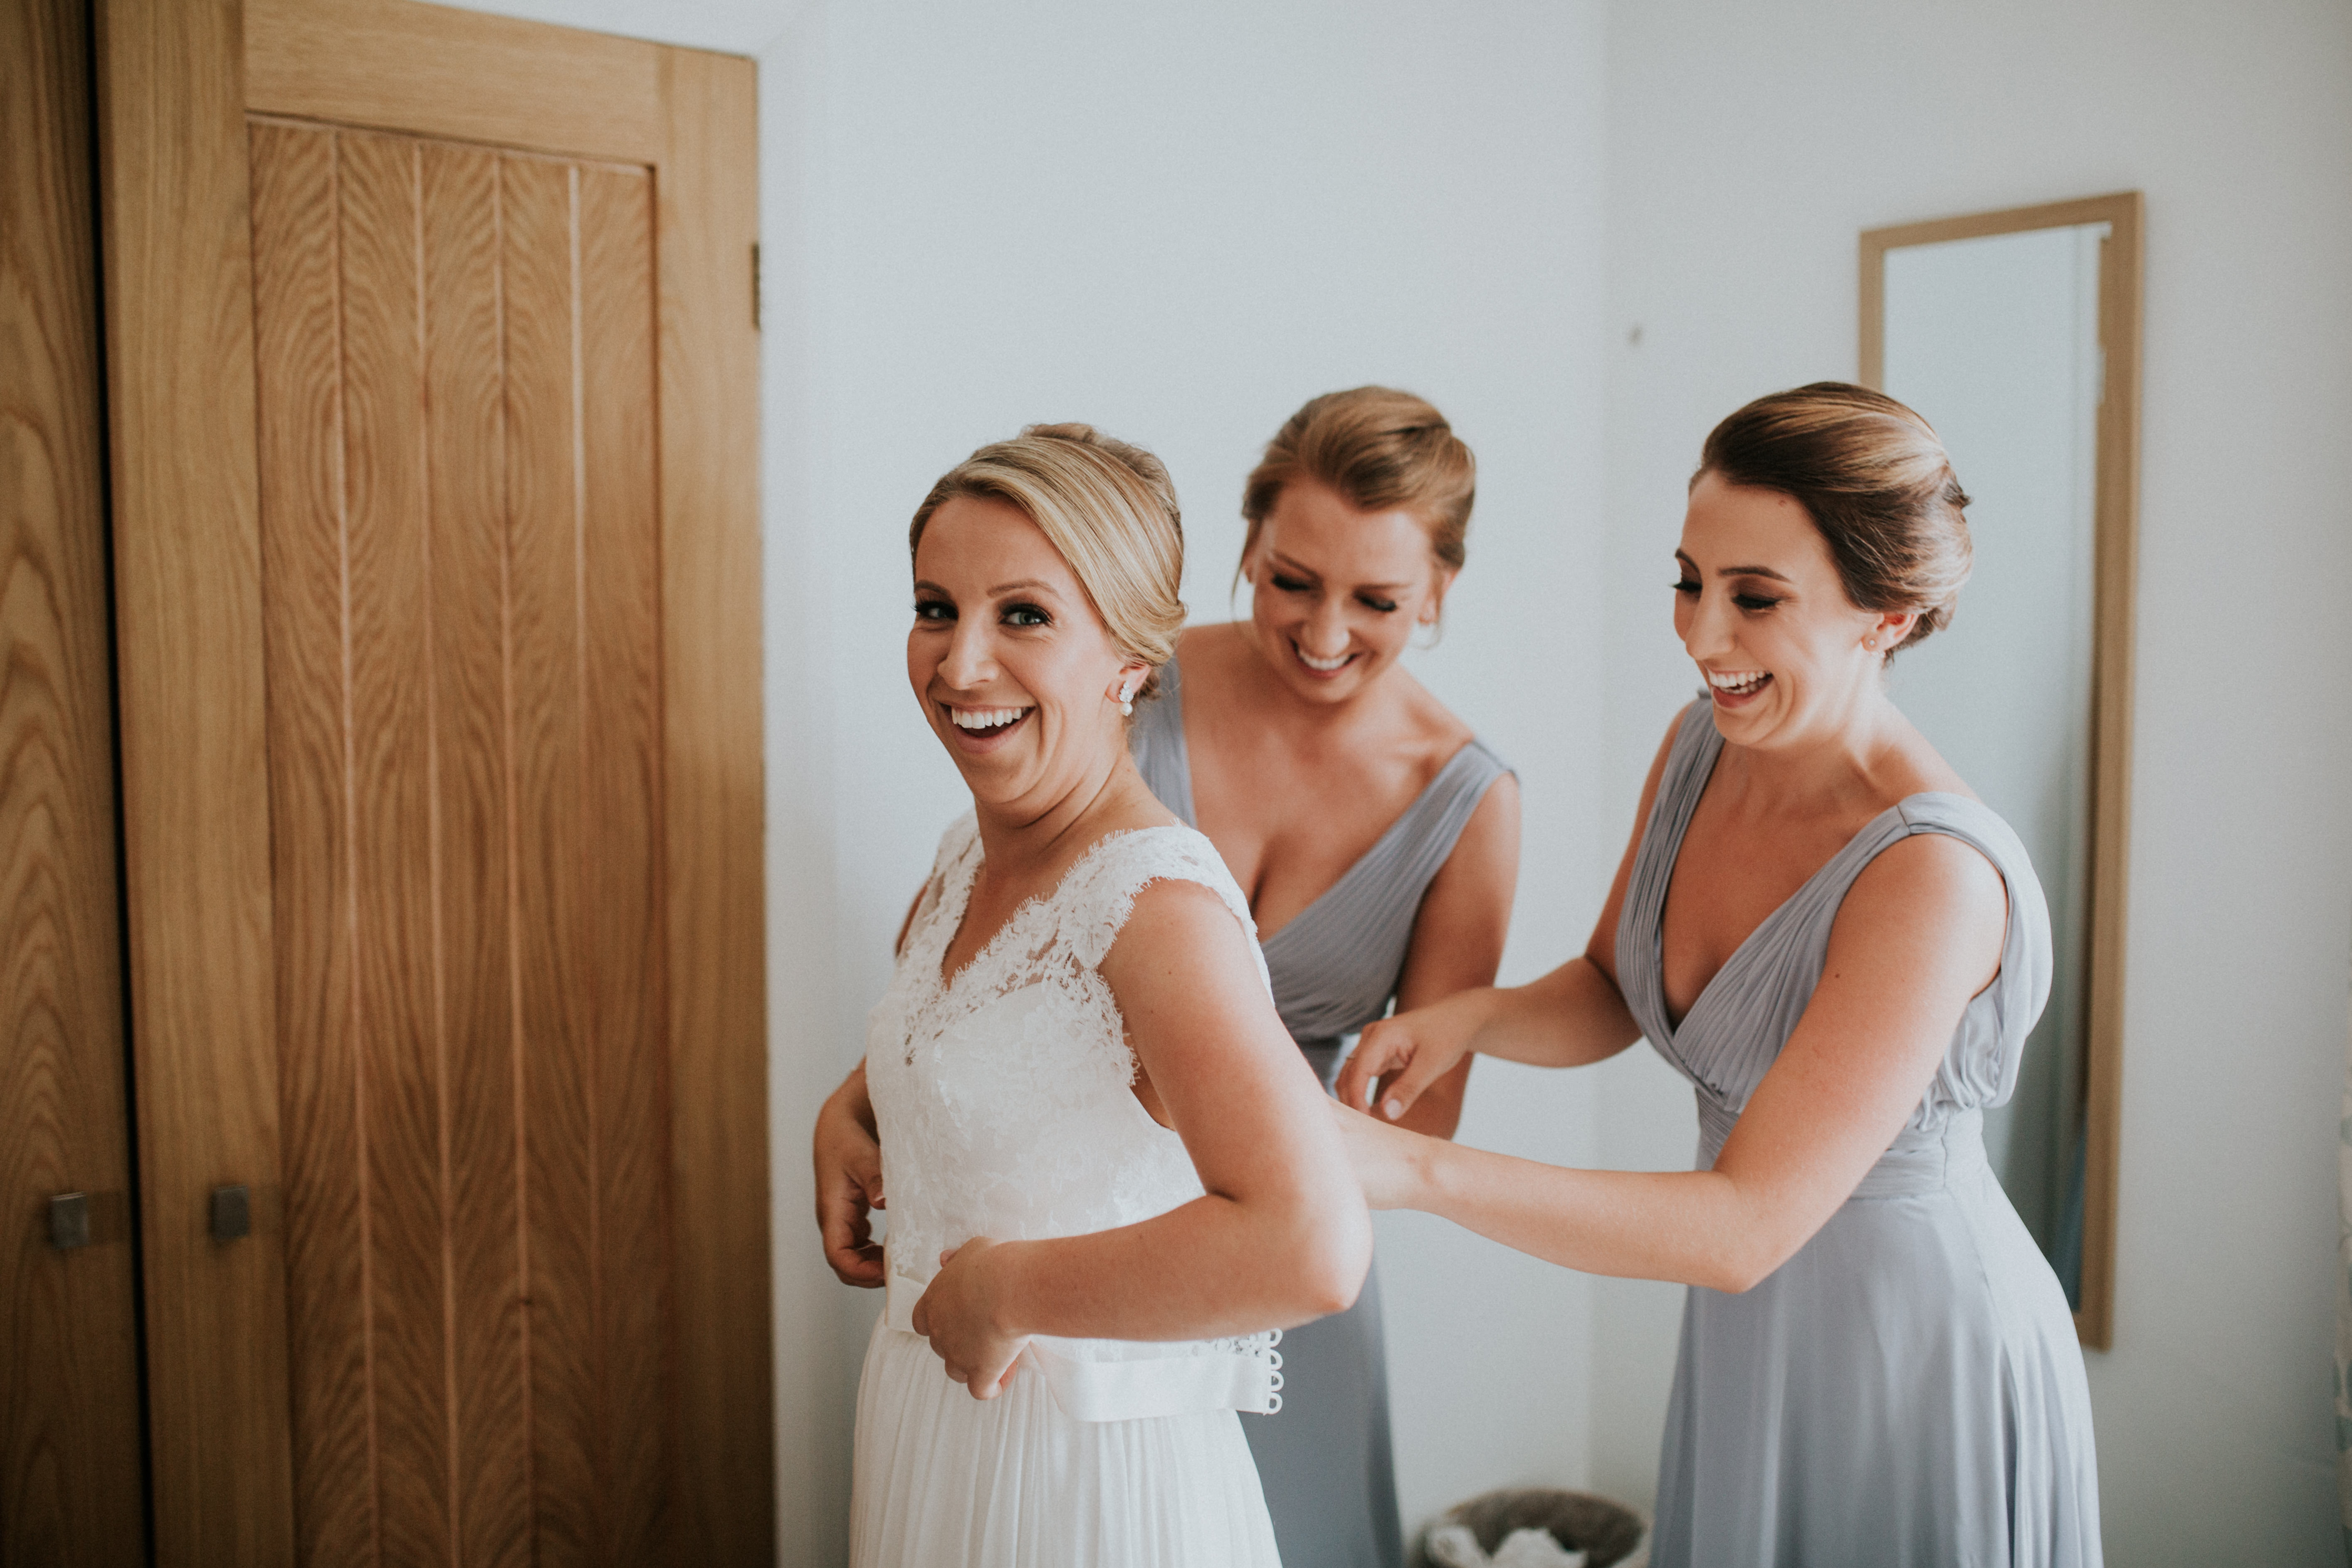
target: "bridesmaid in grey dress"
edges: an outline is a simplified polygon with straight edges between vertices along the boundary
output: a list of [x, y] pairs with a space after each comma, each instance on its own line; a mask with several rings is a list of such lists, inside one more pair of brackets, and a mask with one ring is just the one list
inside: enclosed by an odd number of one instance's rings
[[[1380, 1288], [1376, 1267], [1351, 1310], [1286, 1332], [1284, 1406], [1276, 1418], [1244, 1421], [1286, 1568], [1399, 1563], [1402, 1549], [1392, 1459]], [[1507, 766], [1475, 738], [1461, 746], [1412, 804], [1339, 879], [1262, 942], [1278, 1013], [1327, 1089], [1333, 1085], [1348, 1038], [1385, 1014], [1404, 973], [1425, 889], [1451, 856], [1464, 827]], [[1162, 666], [1160, 696], [1139, 719], [1129, 742], [1147, 785], [1186, 825], [1198, 827], [1184, 724], [1181, 664]]]
[[[1249, 620], [1191, 629], [1132, 721], [1129, 744], [1147, 784], [1171, 811], [1211, 838], [1250, 900], [1282, 1018], [1328, 1089], [1349, 1037], [1395, 1005], [1408, 1009], [1493, 981], [1507, 932], [1517, 859], [1518, 794], [1506, 766], [1398, 662], [1415, 627], [1434, 625], [1463, 560], [1475, 484], [1474, 458], [1434, 406], [1409, 394], [1367, 386], [1310, 400], [1278, 432], [1244, 489], [1248, 533], [1239, 574], [1254, 584]], [[1402, 1544], [1391, 1442], [1378, 1280], [1372, 1278], [1351, 1310], [1286, 1333], [1282, 1410], [1244, 1420], [1285, 1568], [1401, 1568]], [[828, 1259], [845, 1281], [868, 1285], [881, 1277], [864, 1211], [882, 1194], [861, 1068], [831, 1099], [816, 1128], [817, 1206]], [[1453, 1134], [1469, 1068], [1465, 1060], [1427, 1087], [1402, 1124], [1440, 1139]]]
[[1820, 1568], [1880, 1564], [2096, 1565], [2101, 1551], [2091, 1412], [2083, 1363], [2061, 1287], [1985, 1163], [1981, 1114], [2013, 1092], [2022, 1046], [2049, 994], [2051, 938], [2041, 890], [2022, 846], [1892, 707], [1877, 674], [1885, 656], [1942, 625], [1969, 568], [1963, 495], [1926, 422], [1877, 393], [1824, 383], [1750, 404], [1709, 437], [1684, 527], [1675, 624], [1708, 689], [1671, 727], [1645, 788], [1637, 832], [1587, 954], [1525, 988], [1473, 992], [1371, 1029], [1339, 1086], [1351, 1104], [1400, 1105], [1471, 1049], [1549, 1066], [1598, 1061], [1643, 1035], [1695, 1086], [1702, 1135], [1693, 1173], [1568, 1171], [1412, 1138], [1370, 1117], [1350, 1117], [1351, 1151], [1373, 1203], [1427, 1208], [1526, 1251], [1587, 1271], [1682, 1280], [1689, 1290], [1662, 1457], [1653, 1563]]

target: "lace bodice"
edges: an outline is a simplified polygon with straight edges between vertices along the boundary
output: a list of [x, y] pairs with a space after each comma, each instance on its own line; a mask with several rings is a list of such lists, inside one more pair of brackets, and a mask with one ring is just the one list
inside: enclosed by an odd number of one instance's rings
[[[1192, 829], [1173, 826], [1109, 835], [1091, 847], [1048, 896], [1029, 900], [959, 973], [943, 976], [942, 956], [961, 925], [983, 854], [973, 817], [968, 815], [946, 832], [887, 989], [867, 1017], [867, 1085], [881, 1137], [888, 1219], [887, 1279], [892, 1325], [911, 1330], [911, 1307], [938, 1269], [939, 1253], [978, 1235], [1015, 1241], [1087, 1234], [1150, 1219], [1204, 1194], [1181, 1138], [1151, 1119], [1132, 1091], [1138, 1068], [1115, 997], [1098, 971], [1143, 888], [1161, 879], [1194, 881], [1215, 890], [1257, 947], [1247, 903], [1209, 840]], [[1206, 1407], [1271, 1409], [1278, 1405], [1272, 1335], [1179, 1345], [1040, 1339], [1034, 1347], [1056, 1393], [1080, 1419], [1114, 1419]], [[1164, 1363], [1173, 1358], [1199, 1363], [1153, 1374], [1074, 1363]]]

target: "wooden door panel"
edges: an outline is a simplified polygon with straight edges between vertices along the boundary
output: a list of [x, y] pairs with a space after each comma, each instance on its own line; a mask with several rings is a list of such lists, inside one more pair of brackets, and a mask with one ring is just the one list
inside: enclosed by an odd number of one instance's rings
[[[229, 1496], [243, 1562], [522, 1563], [765, 1562], [772, 1553], [759, 937], [749, 65], [383, 0], [196, 0], [179, 10], [107, 0], [119, 103], [143, 103], [158, 135], [224, 90], [247, 107], [246, 158], [204, 187], [252, 248], [194, 262], [177, 291], [132, 286], [124, 319], [236, 287], [249, 255], [257, 367], [255, 563], [227, 598], [252, 593], [263, 648], [226, 646], [206, 679], [266, 685], [267, 744], [247, 753], [268, 784], [267, 1052], [173, 1024], [147, 1045], [170, 1069], [283, 1087], [229, 1119], [267, 1128], [288, 1188], [284, 1263], [293, 1502], [283, 1551], [268, 1542], [272, 1499]], [[190, 546], [139, 486], [129, 595], [161, 617], [124, 644], [151, 672], [184, 634], [154, 566]], [[159, 1498], [164, 1553], [219, 1561], [229, 1532], [184, 1489]], [[171, 889], [187, 880], [184, 825], [141, 774], [131, 816], [164, 827], [137, 857]], [[236, 542], [235, 452], [172, 451], [220, 492], [195, 534]], [[152, 385], [188, 376], [181, 338], [122, 339], [123, 374]], [[206, 984], [203, 931], [144, 959], [155, 994]], [[126, 702], [125, 728], [165, 757], [195, 749], [141, 687]], [[168, 1070], [147, 1105], [164, 1148], [191, 1142]], [[125, 210], [164, 198], [143, 163], [119, 160], [111, 176]], [[202, 1408], [174, 1402], [155, 1439], [176, 1455], [205, 1430]], [[125, 276], [154, 277], [162, 233], [148, 222], [123, 245]], [[157, 1349], [159, 1379], [186, 1381], [188, 1332], [177, 1324]], [[219, 47], [243, 25], [243, 57], [273, 62], [249, 95]], [[512, 113], [516, 47], [531, 60], [534, 112]], [[352, 63], [387, 51], [430, 72], [382, 75]], [[266, 1451], [268, 1387], [237, 1406]], [[141, 417], [173, 439], [201, 424], [140, 405]], [[215, 770], [199, 773], [206, 799], [244, 787]], [[618, 68], [627, 104], [593, 101]], [[492, 123], [529, 146], [481, 146]], [[273, 1247], [227, 1255], [277, 1268]], [[233, 856], [256, 851], [238, 817]]]
[[[365, 1324], [380, 1560], [387, 1564], [441, 1563], [449, 1552], [451, 1468], [462, 1459], [450, 1444], [444, 1197], [442, 1037], [436, 1007], [439, 898], [431, 704], [435, 684], [426, 585], [418, 148], [402, 138], [338, 134], [346, 564], [344, 808], [352, 844], [352, 902], [349, 910], [280, 908], [280, 928], [311, 920], [346, 924], [353, 952], [353, 1033], [358, 1062]], [[282, 1131], [290, 1145], [310, 1131], [290, 1115]], [[300, 1037], [280, 1037], [285, 1056], [313, 1048]], [[274, 828], [279, 852], [302, 848]], [[259, 411], [265, 426], [278, 415], [266, 397]]]
[[[118, 921], [96, 272], [91, 174], [89, 15], [71, 0], [31, 0], [0, 8], [0, 1563], [131, 1567], [145, 1561], [121, 959]], [[49, 1199], [78, 1191], [91, 1202], [89, 1245], [60, 1251], [47, 1226]]]
[[355, 898], [346, 810], [343, 617], [346, 545], [339, 260], [340, 151], [333, 136], [262, 123], [251, 128], [255, 346], [260, 402], [277, 413], [257, 422], [268, 698], [268, 747], [274, 902], [285, 910], [330, 910], [326, 917], [276, 921], [277, 1057], [286, 1126], [302, 1132], [283, 1139], [288, 1320], [297, 1552], [303, 1563], [369, 1562], [376, 1531], [370, 1380], [362, 1095], [350, 915]]
[[510, 934], [516, 901], [509, 858], [510, 773], [507, 721], [508, 611], [500, 212], [501, 159], [484, 151], [427, 142], [421, 147], [427, 504], [441, 930], [439, 967], [446, 1090], [451, 1363], [455, 1405], [456, 1561], [467, 1564], [527, 1564], [530, 1559], [530, 1407], [527, 1386], [518, 1084], [523, 1060]]
[[507, 444], [509, 497], [513, 758], [517, 890], [515, 899], [526, 1166], [531, 1461], [535, 1498], [583, 1499], [583, 1507], [536, 1510], [539, 1550], [550, 1563], [592, 1562], [604, 1535], [593, 1319], [597, 1254], [591, 1035], [593, 977], [577, 936], [586, 907], [583, 764], [589, 742], [578, 628], [581, 446], [574, 416], [575, 324], [572, 310], [572, 170], [553, 161], [503, 160]]
[[276, 853], [294, 1310], [298, 1526], [311, 1561], [493, 1562], [530, 1552], [551, 1563], [659, 1561], [670, 1534], [671, 1354], [659, 608], [651, 181], [644, 171], [507, 155], [394, 136], [263, 121], [253, 128], [264, 534], [268, 542]]
[[671, 1378], [667, 1019], [663, 829], [658, 521], [652, 181], [643, 170], [574, 164], [582, 496], [579, 579], [587, 736], [581, 762], [584, 817], [584, 939], [594, 999], [591, 1016], [598, 1247], [595, 1311], [604, 1394], [601, 1441], [608, 1447], [608, 1528], [621, 1561], [651, 1561], [668, 1531]]

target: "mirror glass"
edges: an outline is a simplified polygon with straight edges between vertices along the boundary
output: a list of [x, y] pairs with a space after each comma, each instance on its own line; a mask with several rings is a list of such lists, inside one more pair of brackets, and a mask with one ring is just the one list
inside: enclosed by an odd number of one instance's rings
[[2042, 881], [2053, 923], [2054, 971], [2050, 1002], [2026, 1048], [2014, 1097], [1986, 1117], [1986, 1147], [2001, 1183], [2064, 1287], [2086, 1344], [2111, 1343], [2130, 670], [2140, 198], [2130, 194], [1866, 231], [1861, 238], [1861, 379], [1914, 407], [1938, 429], [1967, 492], [1975, 570], [1948, 628], [1895, 660], [1889, 680], [1897, 704], [2023, 841]]
[[1890, 682], [1896, 703], [2025, 843], [2048, 899], [2056, 959], [2050, 1003], [2027, 1047], [2014, 1099], [1986, 1116], [1986, 1148], [2005, 1189], [2079, 1308], [2084, 1173], [2084, 983], [2093, 692], [2097, 415], [2102, 377], [2098, 299], [2101, 251], [2110, 226], [2097, 222], [1898, 247], [1885, 254], [1883, 390], [1923, 413], [1941, 435], [1967, 491], [1976, 568], [1949, 627], [1894, 661]]

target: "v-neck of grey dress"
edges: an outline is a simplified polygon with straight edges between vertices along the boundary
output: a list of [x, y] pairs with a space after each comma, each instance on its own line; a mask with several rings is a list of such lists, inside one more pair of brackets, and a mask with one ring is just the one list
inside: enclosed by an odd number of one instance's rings
[[[1377, 1273], [1349, 1310], [1288, 1331], [1283, 1340], [1283, 1409], [1242, 1423], [1257, 1463], [1284, 1568], [1399, 1568], [1402, 1539], [1393, 1470]], [[1386, 1013], [1395, 994], [1423, 895], [1488, 788], [1508, 767], [1475, 738], [1462, 747], [1366, 854], [1325, 892], [1262, 942], [1279, 1016], [1328, 1089], [1344, 1058], [1345, 1039]], [[1181, 670], [1173, 659], [1161, 668], [1158, 696], [1139, 708], [1130, 730], [1130, 750], [1149, 787], [1184, 824], [1197, 826], [1181, 710]]]
[[2081, 1352], [2061, 1285], [1990, 1172], [1981, 1141], [1982, 1111], [2011, 1098], [2026, 1038], [2048, 998], [2053, 957], [2045, 901], [2021, 840], [1990, 807], [1954, 793], [1915, 794], [1875, 817], [1738, 947], [1676, 1026], [1668, 1017], [1663, 982], [1664, 908], [1682, 840], [1723, 745], [1705, 697], [1685, 710], [1634, 862], [1615, 940], [1619, 984], [1652, 1046], [1695, 1086], [1701, 1133], [1696, 1165], [1707, 1169], [1809, 1005], [1844, 894], [1878, 853], [1915, 833], [1949, 834], [1983, 853], [2004, 879], [2010, 911], [1999, 973], [1967, 1006], [1937, 1072], [1905, 1128], [1846, 1202], [1797, 1254], [1744, 1295], [1689, 1289], [1663, 1448], [1652, 1562], [1655, 1568], [1938, 1568], [1951, 1564], [2095, 1568], [2101, 1554], [2091, 1411]]

